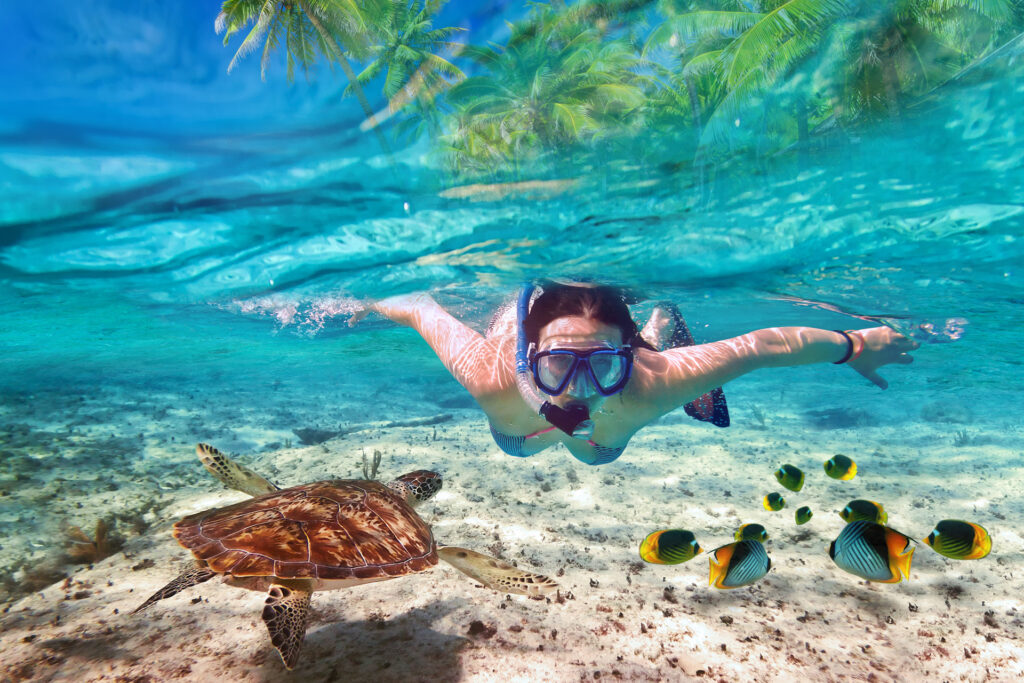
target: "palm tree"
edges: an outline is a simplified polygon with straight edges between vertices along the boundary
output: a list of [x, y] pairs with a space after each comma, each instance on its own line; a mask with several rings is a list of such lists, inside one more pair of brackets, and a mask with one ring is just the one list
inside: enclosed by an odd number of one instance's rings
[[660, 88], [650, 100], [656, 118], [675, 118], [677, 125], [690, 125], [694, 131], [693, 165], [697, 170], [699, 184], [703, 189], [705, 172], [704, 133], [707, 120], [727, 93], [722, 67], [726, 48], [738, 37], [757, 23], [765, 15], [736, 0], [707, 0], [690, 4], [686, 12], [677, 12], [675, 3], [663, 0], [659, 8], [666, 18], [651, 31], [644, 45], [642, 53], [646, 59], [661, 48], [668, 47], [676, 56], [677, 68], [673, 70], [661, 68]]
[[[856, 0], [768, 0], [749, 4], [736, 2], [711, 2], [701, 5], [709, 8], [684, 13], [670, 18], [652, 33], [649, 44], [661, 43], [673, 38], [683, 45], [684, 71], [695, 77], [710, 76], [710, 90], [705, 97], [711, 109], [701, 133], [701, 147], [732, 148], [737, 135], [736, 120], [744, 121], [748, 112], [758, 110], [763, 126], [768, 124], [765, 96], [772, 87], [783, 81], [817, 49], [824, 32], [853, 10]], [[796, 103], [806, 100], [806, 93], [796, 93]], [[806, 111], [803, 106], [795, 106], [798, 112]]]
[[497, 159], [514, 162], [604, 136], [620, 129], [645, 100], [640, 77], [635, 71], [641, 61], [627, 42], [615, 39], [603, 41], [600, 27], [575, 22], [548, 7], [537, 6], [531, 20], [515, 26], [505, 47], [469, 47], [463, 53], [485, 69], [485, 74], [468, 78], [450, 90], [448, 100], [456, 108], [455, 127], [449, 137], [453, 159], [461, 165], [484, 163], [493, 167]]
[[[307, 75], [318, 54], [322, 54], [331, 62], [337, 61], [351, 82], [355, 82], [356, 75], [344, 54], [346, 50], [356, 53], [366, 52], [365, 20], [355, 3], [341, 0], [295, 0], [291, 2], [268, 0], [225, 0], [215, 23], [215, 31], [224, 34], [224, 45], [228, 44], [232, 36], [250, 23], [254, 24], [239, 47], [228, 67], [229, 74], [241, 59], [262, 46], [261, 75], [264, 79], [271, 55], [284, 38], [288, 68], [287, 75], [290, 82], [294, 79], [294, 69], [296, 62]], [[364, 108], [373, 113], [366, 101]], [[345, 44], [345, 50], [339, 43], [339, 39]]]
[[[703, 124], [700, 148], [734, 149], [742, 123], [760, 122], [760, 132], [743, 125], [743, 129], [765, 136], [774, 132], [779, 147], [794, 139], [806, 139], [812, 123], [829, 117], [850, 120], [881, 105], [890, 116], [899, 116], [903, 97], [943, 83], [973, 58], [1002, 41], [1013, 25], [1019, 26], [1022, 11], [1015, 0], [897, 0], [885, 3], [866, 0], [706, 0], [690, 11], [670, 16], [650, 34], [647, 49], [675, 41], [679, 54], [682, 73], [703, 82], [704, 88], [688, 87], [695, 118]], [[701, 109], [709, 114], [700, 118]]]
[[[271, 54], [284, 42], [287, 59], [287, 78], [292, 82], [296, 63], [307, 75], [318, 54], [324, 56], [329, 64], [337, 63], [344, 73], [368, 120], [373, 124], [374, 111], [358, 82], [358, 78], [345, 53], [360, 57], [368, 52], [370, 26], [356, 0], [225, 0], [215, 23], [216, 32], [225, 34], [223, 44], [227, 45], [233, 35], [250, 24], [254, 24], [239, 47], [228, 67], [229, 73], [247, 55], [262, 47], [261, 76], [265, 77]], [[377, 131], [378, 139], [386, 152], [390, 154], [388, 144]]]
[[882, 110], [895, 119], [901, 116], [905, 100], [933, 89], [946, 82], [975, 60], [983, 56], [1021, 29], [1023, 15], [1020, 4], [1013, 0], [901, 0], [883, 5], [874, 12], [862, 13], [841, 42], [840, 48], [847, 71], [843, 76], [852, 87], [847, 89], [850, 108], [864, 112]]
[[448, 0], [376, 0], [376, 15], [382, 19], [374, 24], [374, 33], [379, 43], [370, 47], [373, 59], [357, 77], [357, 84], [365, 85], [384, 74], [383, 93], [389, 102], [389, 116], [410, 104], [414, 104], [416, 118], [427, 122], [432, 132], [438, 132], [437, 109], [431, 104], [437, 96], [466, 77], [464, 72], [438, 53], [448, 50], [458, 53], [463, 48], [462, 44], [451, 42], [450, 37], [464, 29], [451, 27], [432, 29], [432, 18]]

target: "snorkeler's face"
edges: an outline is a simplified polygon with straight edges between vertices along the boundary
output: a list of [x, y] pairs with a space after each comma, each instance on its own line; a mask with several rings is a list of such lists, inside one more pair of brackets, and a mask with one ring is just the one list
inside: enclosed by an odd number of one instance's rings
[[[562, 349], [580, 352], [598, 349], [612, 349], [621, 348], [623, 344], [622, 334], [619, 328], [588, 317], [578, 316], [568, 316], [554, 320], [539, 330], [537, 351], [547, 351]], [[563, 408], [570, 403], [585, 403], [592, 411], [606, 399], [598, 392], [586, 372], [577, 372], [564, 391], [560, 394], [549, 399], [553, 403]]]

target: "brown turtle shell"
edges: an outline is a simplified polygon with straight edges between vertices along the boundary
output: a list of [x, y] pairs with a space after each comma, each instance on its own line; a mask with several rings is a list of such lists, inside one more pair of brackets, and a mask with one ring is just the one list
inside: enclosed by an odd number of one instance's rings
[[271, 576], [280, 578], [361, 579], [387, 578], [426, 570], [438, 563], [436, 545], [429, 527], [398, 494], [379, 482], [358, 480], [328, 480], [265, 494], [237, 504], [205, 511], [186, 517], [175, 524], [174, 535], [181, 544], [215, 571], [240, 577]]

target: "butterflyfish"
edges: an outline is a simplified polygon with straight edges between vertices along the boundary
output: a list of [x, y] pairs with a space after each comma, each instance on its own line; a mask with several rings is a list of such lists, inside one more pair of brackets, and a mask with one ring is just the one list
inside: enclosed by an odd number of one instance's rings
[[743, 524], [735, 533], [734, 536], [737, 541], [746, 540], [754, 540], [762, 543], [768, 540], [769, 536], [766, 530], [762, 525], [754, 523]]
[[653, 532], [646, 537], [640, 545], [639, 554], [645, 562], [657, 564], [678, 564], [689, 560], [703, 551], [691, 531], [680, 529], [666, 529]]
[[807, 523], [812, 518], [813, 514], [809, 506], [802, 506], [795, 511], [795, 520], [797, 525], [801, 525]]
[[804, 483], [805, 475], [800, 469], [790, 464], [784, 464], [774, 473], [776, 478], [782, 486], [789, 490], [796, 492], [800, 491]]
[[766, 510], [775, 511], [782, 510], [785, 506], [785, 500], [782, 495], [776, 492], [772, 492], [764, 496], [762, 503]]
[[857, 473], [857, 466], [855, 462], [845, 455], [837, 454], [824, 463], [824, 468], [827, 475], [832, 478], [842, 480], [849, 480], [855, 477]]
[[909, 580], [912, 556], [915, 549], [909, 537], [890, 528], [874, 522], [859, 520], [847, 525], [829, 547], [829, 555], [839, 568], [869, 581], [888, 583], [898, 583], [901, 579], [901, 574]]
[[934, 530], [923, 541], [938, 553], [948, 558], [960, 560], [980, 559], [988, 555], [991, 551], [992, 541], [987, 531], [979, 525], [961, 520], [946, 519], [937, 523]]
[[732, 589], [752, 584], [766, 575], [772, 564], [762, 543], [749, 539], [734, 542], [716, 549], [711, 553], [709, 583], [720, 589]]
[[842, 519], [848, 523], [860, 520], [885, 524], [887, 521], [887, 514], [882, 505], [872, 501], [860, 499], [856, 499], [849, 502], [839, 514]]

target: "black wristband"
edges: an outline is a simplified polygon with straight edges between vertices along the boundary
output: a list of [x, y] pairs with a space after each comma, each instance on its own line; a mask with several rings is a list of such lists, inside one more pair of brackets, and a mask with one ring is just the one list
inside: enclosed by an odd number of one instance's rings
[[847, 350], [843, 357], [839, 360], [834, 362], [834, 364], [844, 364], [850, 359], [854, 352], [854, 342], [850, 334], [842, 330], [833, 330], [841, 335], [847, 340]]

